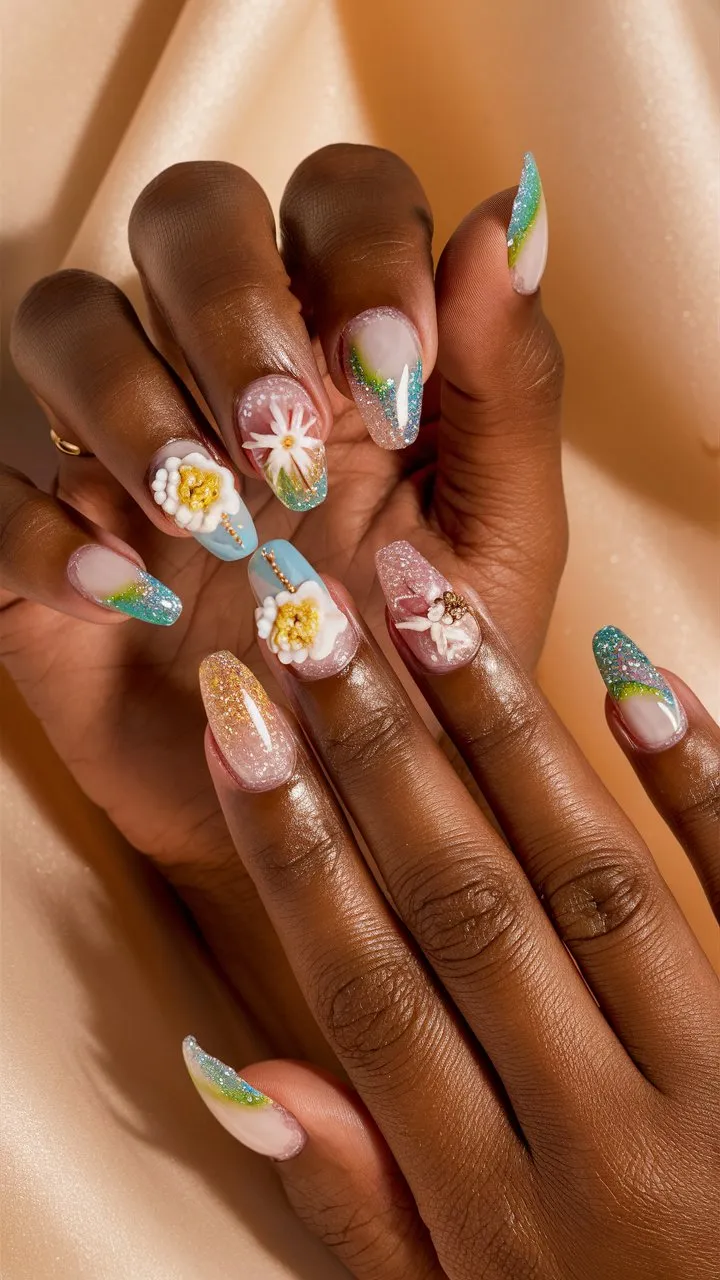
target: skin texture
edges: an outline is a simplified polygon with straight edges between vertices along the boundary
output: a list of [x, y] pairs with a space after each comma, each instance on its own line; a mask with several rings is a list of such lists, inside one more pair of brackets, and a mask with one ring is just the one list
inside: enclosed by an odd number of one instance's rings
[[[148, 338], [127, 299], [112, 283], [86, 272], [66, 271], [37, 282], [18, 308], [11, 337], [14, 360], [59, 435], [94, 453], [94, 458], [61, 458], [55, 495], [41, 494], [14, 472], [2, 475], [2, 658], [59, 753], [85, 790], [135, 846], [153, 859], [184, 897], [217, 958], [266, 1033], [269, 1050], [327, 1062], [332, 1058], [300, 1000], [296, 983], [230, 840], [203, 760], [203, 715], [196, 682], [199, 662], [211, 650], [226, 648], [255, 662], [252, 603], [242, 565], [220, 563], [162, 514], [145, 482], [152, 455], [173, 439], [204, 441], [222, 464], [237, 467], [260, 537], [290, 537], [321, 571], [335, 573], [350, 585], [370, 621], [380, 627], [382, 607], [374, 581], [373, 552], [391, 538], [410, 537], [450, 576], [460, 570], [493, 604], [529, 667], [539, 654], [565, 555], [566, 530], [560, 471], [559, 409], [563, 361], [538, 297], [519, 297], [510, 287], [505, 238], [514, 192], [495, 196], [470, 214], [447, 245], [433, 284], [430, 210], [417, 178], [397, 156], [373, 148], [336, 146], [308, 158], [290, 179], [281, 208], [282, 256], [277, 252], [268, 200], [250, 175], [220, 162], [178, 165], [158, 176], [140, 196], [129, 223], [130, 244], [149, 300], [154, 342]], [[341, 329], [355, 314], [374, 306], [396, 307], [408, 315], [420, 335], [426, 372], [424, 422], [416, 445], [391, 454], [375, 446], [349, 398], [338, 350]], [[234, 406], [249, 382], [270, 373], [299, 378], [315, 404], [327, 451], [330, 491], [325, 503], [300, 517], [282, 507], [256, 475], [235, 433]], [[110, 546], [145, 566], [183, 600], [183, 615], [168, 629], [131, 623], [77, 595], [64, 569], [74, 551], [94, 540]]]
[[[715, 1208], [719, 1171], [720, 985], [639, 836], [600, 782], [470, 587], [457, 579], [452, 586], [473, 602], [482, 640], [472, 661], [449, 672], [423, 671], [391, 621], [388, 628], [399, 653], [488, 800], [497, 828], [487, 820], [453, 772], [366, 630], [354, 658], [339, 673], [312, 683], [283, 668], [282, 686], [383, 882], [383, 893], [319, 767], [300, 742], [293, 776], [261, 797], [237, 786], [209, 731], [207, 747], [211, 772], [233, 837], [283, 943], [310, 1007], [358, 1093], [354, 1100], [326, 1078], [289, 1063], [266, 1063], [244, 1073], [294, 1114], [309, 1136], [301, 1155], [277, 1166], [293, 1205], [360, 1280], [401, 1280], [409, 1275], [442, 1280], [609, 1280], [705, 1280], [720, 1267]], [[685, 737], [664, 751], [644, 755], [611, 720], [614, 732], [653, 800], [681, 837], [710, 893], [718, 877], [720, 731], [690, 692], [668, 675], [689, 719]], [[335, 583], [332, 592], [363, 630], [350, 600]], [[278, 660], [264, 649], [271, 671]]]

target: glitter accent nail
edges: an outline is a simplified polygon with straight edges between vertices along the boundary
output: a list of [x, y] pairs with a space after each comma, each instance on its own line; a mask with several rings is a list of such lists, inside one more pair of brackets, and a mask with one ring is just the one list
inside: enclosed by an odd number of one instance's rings
[[375, 557], [379, 581], [395, 628], [400, 632], [417, 660], [427, 669], [437, 672], [445, 672], [465, 665], [472, 660], [480, 644], [480, 631], [477, 619], [469, 604], [433, 566], [408, 541], [396, 541], [380, 549]]
[[681, 739], [687, 730], [687, 719], [684, 711], [667, 682], [646, 656], [625, 633], [613, 626], [606, 626], [597, 632], [593, 640], [593, 651], [598, 668], [610, 695], [631, 738], [645, 750], [664, 750]]
[[252, 672], [230, 652], [222, 651], [208, 656], [201, 663], [199, 675], [201, 692], [210, 728], [219, 750], [241, 786], [246, 790], [261, 791], [273, 789], [288, 780], [293, 772], [296, 754], [295, 742], [291, 729]]
[[211, 1113], [228, 1132], [249, 1149], [278, 1161], [283, 1161], [298, 1155], [307, 1141], [307, 1133], [293, 1115], [266, 1095], [253, 1087], [231, 1068], [201, 1049], [194, 1037], [188, 1035], [183, 1042], [183, 1057], [192, 1082]]
[[148, 481], [154, 501], [179, 528], [191, 533], [204, 548], [221, 560], [233, 561], [247, 557], [256, 549], [258, 540], [253, 520], [238, 491], [237, 477], [230, 468], [220, 464], [198, 440], [175, 440], [156, 453], [149, 468]]
[[326, 498], [328, 485], [324, 441], [320, 438], [318, 416], [310, 396], [296, 380], [288, 376], [270, 375], [250, 384], [238, 402], [237, 421], [243, 447], [255, 468], [281, 502], [292, 511], [303, 512], [318, 506]]
[[352, 621], [335, 602], [322, 579], [291, 543], [280, 538], [266, 543], [252, 556], [248, 567], [250, 584], [258, 604], [255, 614], [258, 636], [282, 664], [303, 680], [315, 680], [337, 674], [345, 668], [356, 653], [359, 641], [358, 633]]
[[345, 372], [353, 398], [371, 436], [379, 446], [389, 449], [400, 449], [412, 443], [418, 435], [422, 403], [423, 371], [421, 347], [415, 327], [403, 313], [393, 308], [381, 307], [364, 311], [348, 323], [342, 335], [342, 356]]
[[169, 588], [126, 557], [99, 544], [87, 544], [76, 550], [68, 562], [67, 573], [72, 586], [85, 598], [103, 607], [155, 625], [168, 626], [176, 622], [183, 608], [178, 596]]
[[548, 224], [546, 204], [539, 172], [533, 154], [529, 152], [524, 155], [523, 167], [517, 194], [514, 201], [507, 233], [508, 258], [512, 287], [520, 294], [529, 295], [537, 290], [546, 266], [548, 247]]

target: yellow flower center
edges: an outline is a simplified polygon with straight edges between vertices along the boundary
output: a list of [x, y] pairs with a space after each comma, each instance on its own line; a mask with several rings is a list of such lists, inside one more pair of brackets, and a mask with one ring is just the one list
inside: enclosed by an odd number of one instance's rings
[[273, 639], [280, 648], [280, 640], [285, 641], [291, 649], [307, 648], [311, 647], [319, 632], [321, 620], [320, 611], [316, 602], [310, 599], [305, 599], [298, 602], [289, 601], [279, 606], [273, 629]]
[[291, 449], [295, 443], [295, 438], [291, 435], [286, 435], [281, 441], [282, 446], [287, 449]]
[[178, 486], [178, 497], [181, 503], [193, 511], [207, 510], [219, 498], [221, 490], [221, 478], [216, 472], [207, 472], [189, 464], [179, 467], [180, 482]]

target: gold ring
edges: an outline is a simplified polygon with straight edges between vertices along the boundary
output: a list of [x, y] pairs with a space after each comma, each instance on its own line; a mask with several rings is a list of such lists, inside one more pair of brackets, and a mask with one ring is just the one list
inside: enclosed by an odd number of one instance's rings
[[75, 457], [93, 457], [96, 456], [89, 451], [83, 450], [78, 444], [62, 439], [53, 428], [50, 428], [50, 438], [56, 449], [65, 455]]

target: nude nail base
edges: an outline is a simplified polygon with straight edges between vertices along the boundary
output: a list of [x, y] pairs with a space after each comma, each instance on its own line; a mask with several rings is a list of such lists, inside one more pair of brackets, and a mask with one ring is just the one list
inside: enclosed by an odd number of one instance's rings
[[293, 1115], [266, 1095], [254, 1088], [231, 1068], [201, 1049], [194, 1037], [188, 1035], [183, 1043], [183, 1056], [190, 1078], [206, 1106], [223, 1127], [235, 1138], [250, 1150], [278, 1161], [288, 1160], [300, 1153], [307, 1140], [307, 1133]]
[[631, 739], [641, 748], [648, 751], [665, 750], [679, 741], [687, 731], [687, 719], [684, 711], [667, 682], [642, 651], [624, 632], [613, 626], [606, 626], [597, 632], [593, 640], [593, 651], [598, 668], [623, 724]]
[[408, 541], [396, 541], [380, 549], [376, 556], [377, 573], [393, 624], [402, 635], [417, 661], [427, 669], [441, 673], [466, 665], [474, 656], [480, 644], [480, 631], [477, 619], [469, 603]]

